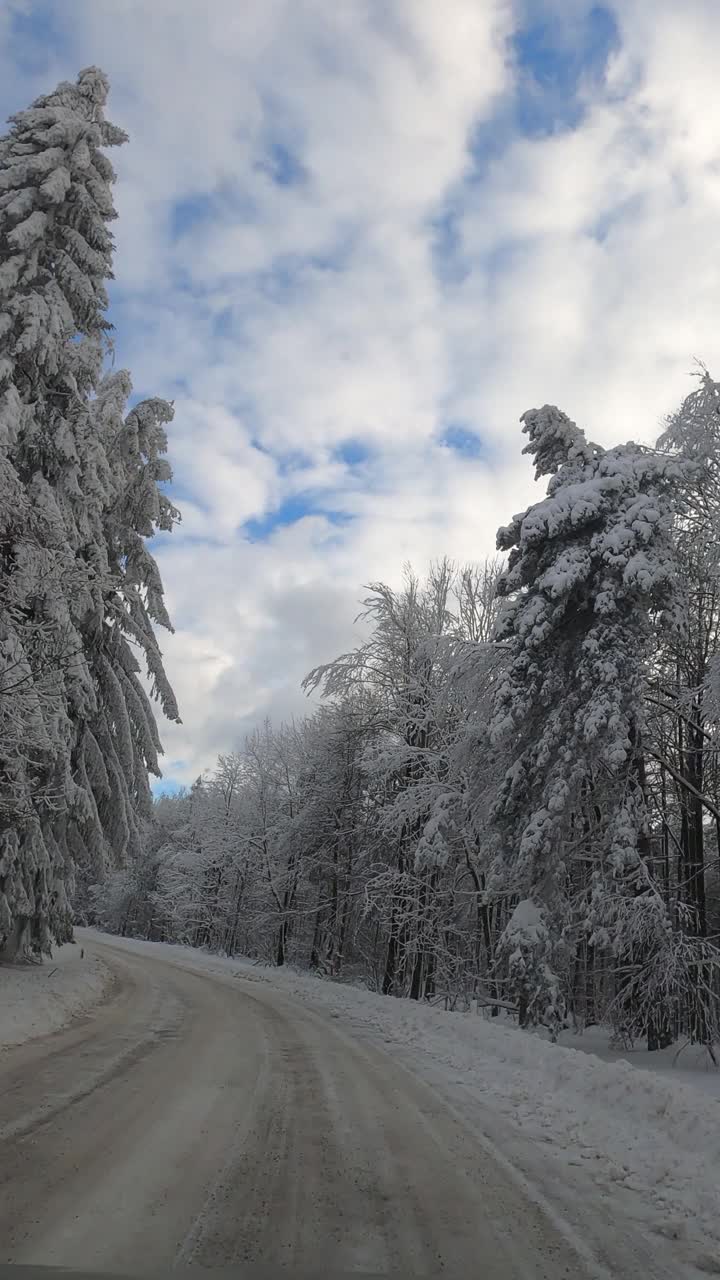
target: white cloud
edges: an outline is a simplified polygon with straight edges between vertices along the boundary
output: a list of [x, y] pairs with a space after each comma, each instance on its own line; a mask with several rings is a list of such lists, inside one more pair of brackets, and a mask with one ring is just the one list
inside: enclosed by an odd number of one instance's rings
[[202, 517], [194, 514], [192, 527], [188, 530], [187, 518], [183, 519], [183, 532], [218, 539], [228, 538], [246, 521], [262, 515], [278, 500], [279, 484], [276, 465], [271, 457], [253, 446], [251, 435], [242, 421], [219, 405], [202, 404], [192, 400], [180, 399], [175, 404], [177, 426], [171, 430], [174, 483], [184, 494], [197, 494], [203, 503]]
[[339, 528], [322, 516], [311, 516], [276, 530], [267, 542], [234, 541], [212, 548], [184, 543], [173, 536], [162, 559], [169, 604], [179, 632], [166, 648], [181, 695], [184, 726], [164, 731], [168, 758], [192, 761], [187, 772], [235, 742], [266, 714], [300, 714], [308, 707], [299, 682], [310, 669], [352, 646], [358, 634], [352, 622], [359, 611], [365, 585], [382, 577], [396, 579], [407, 559], [420, 568], [444, 552], [461, 561], [482, 556], [492, 546], [496, 527], [509, 518], [508, 493], [513, 494], [512, 511], [531, 500], [533, 486], [525, 467], [514, 462], [491, 470], [485, 462], [461, 457], [446, 447], [436, 446], [430, 451], [388, 453], [372, 464], [366, 484], [352, 493], [344, 485], [327, 491], [330, 506], [342, 505], [352, 518]]
[[[64, 39], [55, 50], [38, 44], [42, 6], [13, 0], [0, 14], [0, 97], [7, 112], [90, 61], [104, 66], [113, 83], [110, 115], [131, 133], [131, 143], [117, 154], [117, 320], [120, 358], [130, 365], [137, 390], [176, 397], [170, 445], [186, 520], [158, 552], [178, 630], [164, 645], [185, 723], [164, 733], [176, 776], [189, 779], [266, 713], [289, 714], [306, 706], [297, 682], [307, 669], [350, 644], [361, 584], [447, 552], [462, 560], [492, 551], [494, 530], [536, 493], [520, 449], [519, 414], [530, 405], [555, 400], [605, 444], [630, 436], [647, 439], [687, 387], [686, 372], [696, 354], [718, 368], [720, 149], [715, 123], [720, 105], [714, 54], [720, 35], [720, 12], [711, 0], [614, 0], [619, 42], [603, 77], [586, 77], [577, 89], [585, 109], [576, 123], [547, 136], [520, 136], [512, 106], [521, 74], [506, 39], [518, 24], [560, 19], [555, 35], [567, 54], [582, 47], [591, 0], [405, 0], [329, 6], [325, 0], [152, 0], [79, 0], [56, 11]], [[255, 543], [239, 527], [310, 491], [318, 512]], [[481, 459], [469, 459], [437, 443], [452, 421], [477, 430], [487, 447]], [[438, 220], [454, 218], [453, 271], [438, 256]], [[351, 468], [335, 452], [347, 440], [368, 447], [368, 461]], [[481, 128], [494, 158], [481, 173], [470, 145]], [[10, 16], [22, 9], [39, 23], [25, 22], [21, 42], [10, 39]]]
[[[632, 436], [651, 441], [661, 419], [688, 390], [686, 374], [696, 355], [718, 369], [720, 353], [716, 311], [720, 287], [720, 257], [716, 251], [720, 171], [720, 147], [705, 123], [720, 109], [720, 91], [713, 76], [714, 50], [720, 37], [720, 11], [699, 1], [682, 7], [636, 2], [615, 5], [624, 43], [610, 63], [607, 82], [588, 103], [587, 115], [574, 130], [549, 138], [512, 141], [488, 176], [480, 206], [468, 202], [462, 213], [463, 246], [472, 269], [453, 299], [456, 330], [454, 380], [458, 411], [501, 435], [519, 402], [558, 401], [605, 443]], [[480, 314], [484, 322], [479, 342], [471, 332], [471, 317]]]

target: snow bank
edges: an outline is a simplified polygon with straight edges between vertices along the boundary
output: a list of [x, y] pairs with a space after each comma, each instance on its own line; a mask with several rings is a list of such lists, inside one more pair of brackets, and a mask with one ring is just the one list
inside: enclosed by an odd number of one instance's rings
[[56, 949], [53, 958], [37, 965], [0, 966], [0, 1051], [59, 1029], [75, 1017], [88, 1011], [102, 996], [110, 981], [109, 971], [96, 955], [81, 956], [82, 945], [70, 944]]
[[565, 1166], [582, 1164], [608, 1192], [631, 1190], [654, 1202], [672, 1233], [694, 1226], [706, 1238], [720, 1241], [720, 1101], [684, 1081], [654, 1074], [623, 1061], [605, 1061], [588, 1052], [548, 1042], [513, 1027], [498, 1025], [474, 1014], [453, 1013], [299, 973], [213, 956], [186, 947], [113, 939], [113, 943], [153, 953], [186, 967], [248, 982], [261, 982], [339, 1020], [352, 1030], [402, 1054], [415, 1072], [431, 1080], [451, 1100], [458, 1099], [465, 1109], [474, 1102], [499, 1115], [544, 1151], [552, 1150]]
[[720, 1069], [714, 1065], [706, 1048], [683, 1041], [673, 1044], [668, 1048], [650, 1052], [640, 1042], [635, 1047], [619, 1049], [610, 1047], [608, 1029], [600, 1026], [594, 1026], [579, 1034], [569, 1030], [560, 1033], [559, 1043], [575, 1050], [590, 1054], [607, 1062], [627, 1061], [634, 1068], [665, 1076], [672, 1085], [683, 1083], [712, 1097], [720, 1105]]

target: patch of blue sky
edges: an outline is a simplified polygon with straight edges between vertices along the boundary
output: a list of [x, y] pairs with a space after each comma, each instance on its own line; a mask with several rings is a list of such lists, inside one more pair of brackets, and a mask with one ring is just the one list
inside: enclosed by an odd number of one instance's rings
[[279, 140], [270, 140], [264, 149], [264, 154], [256, 167], [268, 176], [275, 185], [283, 187], [292, 187], [297, 186], [307, 181], [308, 175], [297, 152], [288, 145]]
[[514, 91], [500, 102], [494, 117], [477, 125], [472, 134], [469, 149], [471, 167], [465, 183], [479, 183], [517, 135], [534, 139], [578, 126], [587, 109], [587, 86], [601, 83], [611, 56], [621, 41], [615, 14], [604, 5], [596, 5], [573, 18], [558, 14], [521, 26], [511, 38], [509, 51], [516, 71]]
[[190, 503], [204, 513], [208, 514], [209, 508], [203, 504], [202, 499], [191, 487], [180, 480], [174, 475], [172, 481], [161, 484], [161, 488], [166, 492], [171, 501], [181, 507], [183, 503]]
[[31, 75], [43, 71], [70, 50], [72, 26], [66, 22], [63, 9], [57, 5], [56, 0], [35, 0], [30, 6], [11, 10], [8, 40], [13, 63], [18, 69]]
[[217, 212], [217, 199], [213, 193], [196, 193], [177, 200], [170, 207], [169, 222], [170, 235], [174, 239], [178, 238], [212, 216]]
[[[180, 783], [171, 777], [164, 778], [151, 780], [151, 789], [154, 797], [159, 798], [163, 796], [173, 796], [179, 794], [184, 788], [184, 784]], [[183, 766], [184, 762], [180, 761], [175, 763], [175, 767], [179, 768]]]
[[363, 465], [373, 457], [373, 451], [368, 445], [357, 439], [352, 439], [344, 442], [335, 448], [333, 452], [336, 459], [342, 462], [350, 468]]
[[585, 85], [602, 82], [609, 58], [619, 43], [619, 29], [614, 15], [608, 7], [598, 4], [571, 20], [559, 14], [526, 26], [515, 33], [511, 45], [518, 74], [514, 116], [520, 132], [529, 137], [541, 136], [577, 126], [586, 111]]
[[250, 542], [264, 542], [278, 529], [292, 525], [306, 517], [316, 515], [322, 516], [328, 523], [339, 527], [349, 522], [353, 518], [346, 513], [325, 508], [311, 494], [301, 494], [287, 498], [276, 508], [259, 517], [246, 521], [242, 527], [243, 531]]
[[490, 451], [478, 432], [461, 423], [451, 423], [444, 428], [439, 438], [440, 444], [467, 458], [475, 459], [487, 456]]
[[[492, 118], [480, 122], [472, 132], [468, 148], [469, 165], [465, 174], [430, 221], [435, 267], [439, 280], [451, 286], [462, 281], [474, 265], [466, 262], [458, 229], [467, 201], [481, 199], [483, 183], [494, 166], [502, 163], [503, 155], [517, 138], [537, 139], [578, 126], [588, 108], [588, 86], [601, 83], [609, 60], [620, 39], [616, 20], [610, 9], [600, 3], [571, 19], [558, 14], [524, 24], [511, 38], [509, 51], [516, 70], [514, 90], [500, 101]], [[502, 265], [484, 264], [494, 271]]]

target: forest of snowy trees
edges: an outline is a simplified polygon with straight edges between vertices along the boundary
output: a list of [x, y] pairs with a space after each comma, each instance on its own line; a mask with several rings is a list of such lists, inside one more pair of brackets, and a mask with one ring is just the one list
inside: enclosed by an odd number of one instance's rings
[[178, 717], [154, 628], [171, 626], [148, 539], [178, 519], [164, 486], [172, 477], [164, 455], [172, 407], [158, 398], [132, 404], [129, 375], [112, 370], [106, 282], [112, 278], [113, 171], [104, 150], [126, 140], [103, 116], [108, 82], [92, 67], [14, 117], [0, 145], [0, 947], [4, 959], [42, 952], [69, 936], [76, 917], [117, 932], [309, 967], [328, 977], [359, 980], [384, 993], [515, 1016], [522, 1026], [609, 1023], [620, 1042], [660, 1047], [683, 1035], [711, 1047], [720, 1041], [720, 768], [720, 594], [720, 388], [705, 370], [652, 449], [632, 443], [604, 450], [550, 405], [523, 414], [526, 449], [546, 493], [497, 533], [497, 559], [459, 567], [441, 558], [419, 577], [408, 567], [399, 590], [378, 582], [368, 586], [357, 648], [308, 674], [304, 685], [320, 696], [300, 722], [261, 726], [186, 793], [152, 802], [148, 773], [159, 774], [154, 698], [171, 720]]
[[461, 568], [440, 559], [422, 580], [407, 569], [401, 590], [376, 582], [366, 590], [363, 637], [357, 648], [307, 675], [306, 687], [324, 695], [318, 709], [299, 722], [259, 728], [185, 794], [157, 801], [143, 851], [89, 894], [88, 916], [111, 930], [310, 967], [324, 975], [360, 980], [385, 993], [515, 1015], [523, 1026], [610, 1023], [619, 1042], [661, 1047], [681, 1036], [712, 1046], [719, 1040], [720, 774], [716, 765], [720, 711], [720, 603], [717, 574], [720, 519], [720, 387], [701, 369], [696, 389], [669, 422], [655, 449], [629, 444], [604, 451], [555, 407], [524, 414], [525, 447], [548, 494], [498, 532], [499, 559]]

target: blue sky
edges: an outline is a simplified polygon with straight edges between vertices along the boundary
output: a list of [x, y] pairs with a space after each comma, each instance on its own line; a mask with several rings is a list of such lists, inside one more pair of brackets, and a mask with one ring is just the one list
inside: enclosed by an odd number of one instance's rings
[[601, 441], [655, 437], [660, 419], [683, 396], [694, 356], [718, 367], [716, 234], [720, 194], [716, 67], [720, 13], [711, 0], [624, 0], [602, 6], [575, 0], [407, 0], [327, 6], [326, 0], [214, 0], [211, 6], [167, 0], [73, 0], [72, 4], [6, 0], [0, 11], [0, 107], [4, 116], [91, 62], [103, 67], [113, 83], [108, 116], [128, 130], [130, 143], [112, 155], [117, 169], [116, 280], [111, 290], [117, 362], [131, 368], [137, 394], [163, 394], [177, 403], [169, 441], [183, 526], [155, 543], [177, 632], [163, 645], [185, 723], [165, 729], [167, 786], [185, 784], [267, 715], [279, 718], [304, 711], [299, 683], [306, 670], [351, 645], [363, 582], [398, 578], [407, 559], [419, 568], [446, 552], [462, 562], [492, 553], [495, 529], [535, 496], [517, 419], [531, 404], [557, 402]]

